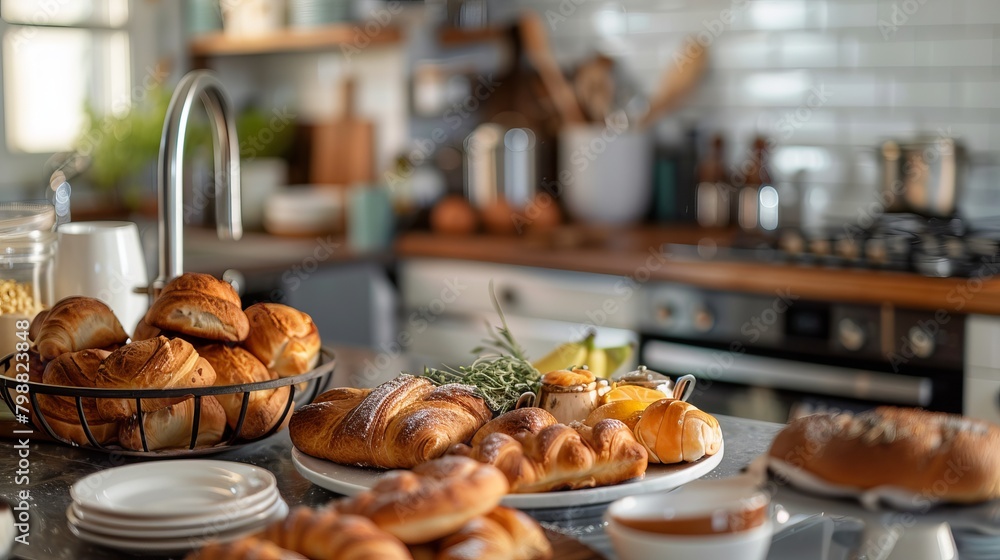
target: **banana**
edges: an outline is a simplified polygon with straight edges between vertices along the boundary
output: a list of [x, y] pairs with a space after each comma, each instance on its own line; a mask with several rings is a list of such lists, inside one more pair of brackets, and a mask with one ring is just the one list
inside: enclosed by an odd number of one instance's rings
[[588, 356], [593, 346], [593, 341], [597, 334], [591, 331], [583, 340], [575, 342], [562, 343], [546, 356], [536, 361], [532, 364], [537, 370], [543, 374], [552, 371], [566, 369], [572, 366], [582, 366], [587, 364]]
[[605, 349], [594, 348], [590, 352], [585, 363], [590, 371], [596, 376], [605, 378], [609, 376], [608, 367], [609, 363], [608, 356]]
[[597, 375], [602, 377], [609, 378], [631, 359], [635, 346], [634, 342], [624, 345], [600, 349], [594, 351], [603, 353], [603, 358], [604, 362], [602, 370], [597, 370], [591, 365], [590, 369]]

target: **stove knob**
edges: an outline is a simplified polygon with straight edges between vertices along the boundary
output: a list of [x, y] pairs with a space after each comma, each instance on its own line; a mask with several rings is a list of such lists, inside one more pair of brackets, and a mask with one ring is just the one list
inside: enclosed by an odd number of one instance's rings
[[656, 307], [655, 314], [658, 322], [664, 324], [669, 324], [673, 321], [674, 313], [673, 307], [667, 302]]
[[837, 331], [839, 342], [846, 349], [850, 351], [858, 351], [865, 345], [867, 337], [864, 330], [855, 320], [848, 318], [844, 318], [839, 321]]
[[935, 349], [935, 341], [933, 337], [924, 330], [914, 325], [909, 331], [907, 337], [915, 356], [919, 358], [927, 358], [931, 356]]
[[693, 325], [696, 331], [703, 333], [707, 333], [713, 328], [715, 321], [714, 315], [708, 307], [703, 305], [699, 305], [694, 308], [692, 316]]

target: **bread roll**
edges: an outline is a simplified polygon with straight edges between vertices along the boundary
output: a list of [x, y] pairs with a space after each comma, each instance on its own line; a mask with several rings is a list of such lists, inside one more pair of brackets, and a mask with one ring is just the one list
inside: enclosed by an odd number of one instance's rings
[[[94, 388], [99, 366], [110, 353], [103, 350], [84, 350], [77, 352], [63, 353], [46, 366], [42, 379], [45, 384], [87, 388]], [[65, 422], [80, 424], [80, 418], [74, 398], [43, 394], [37, 394], [38, 404], [47, 418], [56, 418]], [[97, 409], [97, 398], [82, 398], [81, 403], [87, 422], [100, 424], [104, 422]]]
[[[111, 353], [100, 366], [96, 380], [96, 387], [127, 389], [154, 388], [159, 389], [212, 386], [216, 378], [216, 373], [210, 364], [198, 355], [191, 344], [181, 339], [170, 339], [160, 336], [156, 338], [134, 342]], [[123, 420], [136, 414], [135, 399], [105, 399], [98, 399], [98, 412], [107, 420]], [[142, 398], [143, 413], [154, 412], [183, 401], [185, 397], [170, 398]]]
[[484, 516], [475, 518], [451, 535], [442, 540], [436, 560], [494, 559], [499, 560], [545, 560], [552, 557], [553, 550], [541, 526], [532, 518], [519, 510], [499, 506]]
[[722, 433], [717, 419], [686, 402], [672, 399], [663, 399], [648, 406], [643, 412], [634, 430], [636, 437], [648, 450], [650, 463], [675, 463], [683, 461], [692, 462], [717, 453], [722, 444]]
[[771, 458], [783, 461], [786, 465], [803, 470], [833, 485], [865, 490], [886, 486], [893, 487], [921, 495], [929, 501], [973, 503], [1000, 498], [1000, 426], [951, 414], [896, 407], [880, 407], [875, 410], [856, 415], [823, 413], [792, 420], [776, 437], [768, 453]]
[[404, 374], [372, 390], [341, 388], [326, 392], [313, 403], [302, 407], [292, 417], [289, 428], [292, 441], [299, 450], [310, 455], [343, 464], [387, 468], [409, 468], [444, 454], [451, 445], [467, 441], [492, 415], [484, 400], [474, 395], [474, 387], [453, 384], [436, 387], [427, 379]]
[[96, 348], [109, 349], [126, 344], [128, 337], [122, 326], [109, 307], [99, 300], [87, 297], [74, 296], [65, 298], [57, 303], [45, 314], [39, 314], [35, 321], [40, 321], [36, 330], [38, 334], [35, 338], [36, 347], [43, 360], [51, 360], [64, 353]]
[[330, 509], [320, 511], [304, 507], [295, 507], [285, 519], [270, 526], [257, 536], [262, 539], [272, 542], [282, 548], [302, 554], [312, 560], [409, 560], [411, 556], [404, 545], [391, 535], [380, 529], [371, 520], [355, 515], [344, 515]]
[[543, 429], [537, 434], [524, 437], [521, 441], [499, 432], [487, 436], [475, 448], [456, 444], [449, 453], [470, 457], [481, 462], [496, 466], [507, 478], [512, 493], [527, 493], [586, 488], [614, 484], [640, 476], [646, 471], [648, 453], [621, 421], [609, 419], [597, 423], [592, 429], [579, 423], [572, 427], [562, 424], [554, 424]]
[[168, 282], [146, 314], [145, 321], [149, 326], [190, 336], [212, 340], [237, 342], [245, 340], [249, 331], [249, 322], [243, 310], [239, 296], [230, 284], [206, 274], [186, 273]]
[[288, 306], [274, 303], [258, 303], [245, 310], [250, 323], [250, 333], [244, 345], [252, 353], [269, 369], [281, 377], [288, 377], [305, 373], [316, 367], [319, 357], [321, 342], [317, 328], [309, 315]]
[[[143, 423], [148, 451], [175, 448], [186, 448], [190, 446], [195, 408], [195, 398], [188, 399], [155, 412], [143, 415]], [[221, 441], [226, 425], [226, 413], [214, 396], [201, 397], [201, 406], [196, 447], [207, 447], [215, 445]], [[143, 451], [141, 434], [137, 417], [131, 417], [122, 423], [119, 433], [120, 444], [125, 448], [137, 451]]]
[[492, 433], [503, 433], [516, 439], [521, 440], [530, 435], [536, 434], [546, 427], [557, 423], [556, 419], [546, 410], [535, 407], [526, 407], [507, 412], [488, 422], [478, 430], [472, 439], [471, 444], [475, 446]]
[[199, 550], [194, 551], [185, 556], [185, 560], [308, 560], [304, 556], [281, 548], [273, 543], [257, 538], [250, 537], [227, 543], [211, 543]]
[[[259, 360], [246, 350], [218, 343], [199, 347], [199, 354], [211, 364], [217, 375], [215, 385], [239, 385], [267, 381], [274, 378]], [[282, 418], [288, 407], [289, 387], [285, 386], [274, 389], [250, 391], [247, 409], [239, 437], [246, 439], [258, 438], [269, 432]], [[225, 410], [228, 425], [235, 430], [242, 407], [243, 393], [220, 394], [216, 397]], [[286, 421], [291, 416], [290, 412], [284, 416]]]
[[347, 499], [336, 502], [332, 505], [337, 511], [367, 517], [382, 529], [408, 544], [420, 544], [429, 542], [453, 533], [474, 517], [484, 514], [496, 507], [508, 489], [507, 479], [497, 469], [463, 457], [444, 457], [417, 466], [411, 471], [392, 471], [382, 476], [370, 490]]

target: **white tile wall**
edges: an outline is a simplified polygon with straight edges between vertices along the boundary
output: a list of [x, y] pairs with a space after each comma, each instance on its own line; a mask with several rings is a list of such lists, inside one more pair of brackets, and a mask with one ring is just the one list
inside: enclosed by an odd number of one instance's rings
[[[873, 155], [876, 144], [889, 137], [907, 138], [950, 128], [980, 161], [1000, 162], [1000, 0], [562, 0], [496, 0], [499, 10], [511, 13], [521, 8], [557, 11], [571, 5], [574, 12], [551, 31], [559, 60], [568, 66], [603, 45], [613, 45], [640, 88], [651, 91], [687, 34], [711, 34], [711, 67], [698, 93], [680, 113], [687, 122], [694, 118], [707, 133], [721, 130], [729, 137], [730, 157], [736, 163], [755, 133], [775, 133], [781, 117], [805, 104], [811, 88], [821, 84], [831, 92], [829, 101], [818, 109], [789, 136], [780, 138], [782, 147], [823, 147], [830, 156], [828, 167], [798, 175], [823, 187], [844, 210], [874, 192], [878, 177]], [[996, 172], [970, 174], [965, 188], [978, 216], [1000, 215], [1000, 196]], [[730, 10], [733, 23], [719, 25], [726, 10]], [[781, 169], [775, 174], [796, 173], [795, 169]]]

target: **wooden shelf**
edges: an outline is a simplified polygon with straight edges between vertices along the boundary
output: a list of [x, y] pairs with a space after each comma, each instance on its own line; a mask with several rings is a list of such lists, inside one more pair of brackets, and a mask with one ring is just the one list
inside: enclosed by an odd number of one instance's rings
[[437, 33], [439, 42], [443, 45], [448, 46], [457, 46], [481, 43], [485, 43], [505, 39], [508, 35], [508, 31], [503, 28], [494, 27], [474, 28], [442, 27]]
[[190, 55], [198, 57], [245, 55], [322, 50], [350, 46], [362, 50], [372, 45], [386, 45], [399, 43], [403, 35], [397, 27], [385, 27], [372, 34], [366, 32], [363, 24], [345, 23], [317, 28], [297, 30], [285, 30], [270, 35], [238, 37], [219, 32], [201, 36], [194, 39], [189, 43]]

